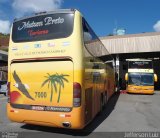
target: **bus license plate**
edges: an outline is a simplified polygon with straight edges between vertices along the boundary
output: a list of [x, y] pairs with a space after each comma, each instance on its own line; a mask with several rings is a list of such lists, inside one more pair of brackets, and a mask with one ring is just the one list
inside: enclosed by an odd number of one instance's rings
[[42, 106], [32, 106], [32, 110], [43, 111], [44, 111], [45, 108]]

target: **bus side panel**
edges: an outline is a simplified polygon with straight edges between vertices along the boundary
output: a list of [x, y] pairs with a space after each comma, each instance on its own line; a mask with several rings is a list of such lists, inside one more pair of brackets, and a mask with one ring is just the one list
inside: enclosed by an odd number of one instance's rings
[[92, 108], [93, 102], [92, 98], [91, 98], [93, 93], [93, 89], [91, 88], [89, 88], [85, 90], [85, 115], [86, 113], [85, 120], [85, 124], [87, 124], [92, 118]]

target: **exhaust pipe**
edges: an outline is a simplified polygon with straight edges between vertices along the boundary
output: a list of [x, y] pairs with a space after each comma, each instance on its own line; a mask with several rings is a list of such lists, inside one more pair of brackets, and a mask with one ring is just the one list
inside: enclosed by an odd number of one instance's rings
[[69, 122], [64, 122], [63, 121], [62, 126], [66, 128], [70, 128], [71, 127], [71, 123]]

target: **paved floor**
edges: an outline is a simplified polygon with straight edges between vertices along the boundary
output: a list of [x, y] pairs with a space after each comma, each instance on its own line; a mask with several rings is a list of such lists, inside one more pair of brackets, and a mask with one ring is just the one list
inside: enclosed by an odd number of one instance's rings
[[155, 92], [155, 94], [153, 95], [145, 95], [125, 94], [120, 94], [120, 95], [116, 104], [113, 110], [110, 114], [103, 122], [103, 123], [98, 126], [95, 130], [97, 132], [101, 131], [102, 132], [107, 132], [105, 131], [111, 132], [116, 131], [114, 132], [138, 131], [156, 131], [160, 132], [160, 92]]
[[43, 132], [46, 134], [51, 134], [56, 137], [59, 136], [67, 137], [70, 136], [92, 136], [93, 132], [145, 132], [143, 131], [149, 132], [153, 131], [156, 132], [160, 132], [160, 92], [156, 91], [154, 95], [144, 95], [126, 94], [124, 93], [120, 94], [118, 93], [113, 96], [110, 100], [108, 104], [102, 113], [95, 118], [83, 131], [84, 132], [88, 132], [83, 135], [82, 133], [77, 133], [76, 131], [52, 128], [47, 127], [37, 126], [22, 124], [11, 122], [7, 119], [6, 114], [6, 106], [7, 98], [2, 95], [0, 95], [0, 131], [7, 132]]

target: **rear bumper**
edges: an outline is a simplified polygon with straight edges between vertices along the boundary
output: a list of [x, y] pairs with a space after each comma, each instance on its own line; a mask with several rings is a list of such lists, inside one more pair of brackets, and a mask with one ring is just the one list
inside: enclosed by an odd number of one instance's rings
[[153, 94], [154, 92], [154, 90], [142, 90], [144, 89], [140, 90], [129, 90], [128, 88], [127, 92], [129, 93], [142, 94]]
[[85, 125], [84, 122], [84, 115], [82, 111], [82, 108], [72, 108], [74, 109], [70, 112], [55, 112], [41, 111], [27, 110], [12, 108], [8, 102], [7, 107], [7, 113], [8, 117], [11, 121], [16, 122], [30, 124], [46, 126], [57, 127], [62, 128], [66, 128], [68, 127], [64, 127], [63, 123], [66, 122], [70, 123], [70, 126], [67, 128], [74, 129], [83, 129]]
[[143, 94], [153, 94], [154, 92], [154, 86], [138, 86], [132, 85], [128, 85], [127, 90], [128, 93], [132, 93]]

